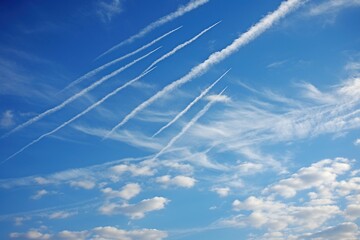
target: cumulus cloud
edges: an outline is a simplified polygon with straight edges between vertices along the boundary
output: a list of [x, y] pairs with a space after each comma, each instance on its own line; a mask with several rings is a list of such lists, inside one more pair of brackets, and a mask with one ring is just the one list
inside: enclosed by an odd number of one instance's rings
[[230, 192], [230, 188], [228, 187], [216, 187], [212, 188], [212, 191], [216, 192], [220, 197], [224, 197], [228, 196]]
[[298, 238], [301, 239], [309, 239], [326, 240], [330, 240], [347, 239], [352, 240], [358, 239], [359, 235], [359, 230], [358, 226], [354, 223], [349, 222], [345, 222], [336, 226], [330, 227], [316, 233], [304, 235], [305, 236]]
[[140, 165], [132, 165], [120, 164], [111, 168], [111, 171], [119, 175], [121, 175], [127, 172], [129, 172], [134, 176], [150, 176], [154, 175], [155, 171], [154, 170], [149, 167], [151, 166], [144, 165], [138, 164]]
[[100, 207], [99, 210], [100, 213], [106, 215], [122, 214], [128, 216], [132, 219], [140, 219], [144, 217], [146, 213], [154, 211], [163, 209], [169, 201], [169, 200], [163, 197], [156, 197], [149, 199], [145, 199], [140, 202], [136, 204], [131, 204], [125, 203], [121, 204], [117, 203], [107, 203]]
[[170, 185], [187, 188], [191, 188], [195, 185], [196, 181], [197, 180], [191, 177], [179, 175], [172, 178], [170, 175], [163, 175], [165, 176], [157, 177], [155, 182], [160, 183], [166, 186], [172, 186]]
[[49, 234], [42, 233], [36, 230], [29, 230], [29, 231], [25, 233], [21, 233], [13, 232], [15, 233], [10, 233], [10, 238], [28, 239], [45, 240], [51, 239], [51, 235]]
[[123, 188], [119, 191], [113, 190], [113, 189], [109, 187], [104, 189], [102, 189], [102, 191], [107, 197], [112, 198], [118, 197], [127, 200], [129, 200], [137, 195], [141, 192], [141, 188], [139, 184], [135, 183], [130, 183], [123, 186]]
[[355, 147], [356, 146], [360, 146], [360, 139], [356, 139], [354, 142]]

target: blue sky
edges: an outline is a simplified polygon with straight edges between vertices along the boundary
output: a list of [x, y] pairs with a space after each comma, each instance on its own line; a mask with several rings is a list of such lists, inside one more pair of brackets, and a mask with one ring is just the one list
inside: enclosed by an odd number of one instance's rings
[[0, 5], [0, 169], [0, 239], [119, 239], [123, 240], [204, 239], [358, 239], [360, 235], [360, 135], [360, 36], [357, 27], [360, 23], [360, 2], [356, 0], [221, 1], [217, 0], [107, 0], [65, 1], [2, 1]]

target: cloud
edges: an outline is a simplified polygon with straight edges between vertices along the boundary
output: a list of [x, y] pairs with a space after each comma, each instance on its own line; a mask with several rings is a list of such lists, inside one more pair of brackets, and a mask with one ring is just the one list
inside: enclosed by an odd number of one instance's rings
[[120, 14], [123, 10], [122, 4], [123, 6], [122, 0], [102, 0], [98, 2], [97, 10], [97, 14], [101, 17], [102, 21], [106, 22], [107, 21], [111, 21], [114, 16]]
[[97, 59], [107, 54], [124, 45], [131, 43], [137, 39], [144, 37], [145, 35], [164, 24], [173, 20], [195, 9], [208, 2], [210, 0], [191, 0], [188, 4], [184, 6], [180, 6], [176, 11], [169, 14], [151, 23], [136, 34], [130, 37], [109, 49], [99, 56]]
[[277, 68], [284, 65], [284, 64], [288, 62], [288, 60], [281, 60], [283, 61], [278, 61], [271, 63], [266, 66], [268, 68]]
[[125, 172], [129, 172], [134, 176], [150, 176], [154, 175], [155, 171], [148, 166], [146, 165], [138, 165], [140, 166], [132, 165], [120, 164], [113, 167], [111, 167], [111, 171], [119, 175], [121, 175], [125, 173]]
[[135, 183], [130, 183], [123, 186], [123, 188], [119, 191], [113, 190], [113, 189], [109, 187], [101, 190], [108, 198], [114, 198], [119, 197], [126, 200], [130, 200], [132, 198], [136, 196], [141, 192], [141, 188], [139, 184]]
[[359, 235], [359, 230], [358, 226], [354, 223], [349, 222], [345, 222], [340, 224], [339, 225], [327, 228], [319, 232], [311, 234], [305, 235], [304, 236], [299, 238], [300, 239], [309, 239], [326, 240], [351, 239], [358, 239]]
[[82, 180], [78, 181], [79, 180], [75, 181], [71, 181], [70, 183], [70, 186], [78, 188], [82, 188], [88, 190], [93, 189], [96, 185], [96, 183], [92, 181], [88, 180]]
[[170, 175], [163, 175], [165, 176], [157, 177], [155, 181], [158, 183], [160, 183], [166, 186], [172, 186], [170, 185], [187, 188], [191, 188], [195, 185], [196, 181], [197, 180], [191, 177], [179, 175], [172, 178], [171, 177]]
[[314, 16], [317, 15], [332, 13], [335, 13], [340, 11], [344, 9], [344, 8], [360, 6], [360, 1], [358, 0], [327, 0], [317, 5], [312, 6], [309, 11], [309, 14]]
[[9, 110], [8, 110], [4, 112], [3, 113], [0, 119], [0, 128], [8, 128], [12, 127], [15, 123], [13, 111]]
[[168, 235], [166, 232], [155, 229], [144, 229], [124, 230], [116, 227], [110, 226], [105, 226], [103, 227], [96, 227], [92, 229], [88, 230], [80, 231], [74, 231], [64, 230], [58, 233], [50, 234], [42, 233], [36, 230], [31, 230], [26, 233], [11, 233], [10, 236], [11, 238], [30, 239], [39, 239], [46, 240], [44, 239], [69, 240], [84, 240], [88, 239], [99, 240], [109, 239], [134, 240], [160, 240], [165, 239]]
[[211, 189], [211, 190], [215, 192], [221, 197], [226, 197], [228, 196], [230, 192], [230, 188], [228, 187], [215, 187]]
[[54, 212], [49, 215], [48, 216], [49, 219], [65, 219], [77, 214], [76, 212], [72, 212], [60, 211], [56, 211], [58, 212]]
[[278, 9], [271, 13], [267, 15], [254, 25], [246, 32], [242, 34], [239, 38], [235, 39], [232, 43], [223, 49], [217, 52], [211, 54], [206, 60], [194, 67], [184, 76], [168, 85], [144, 102], [131, 111], [125, 118], [109, 131], [109, 135], [117, 129], [122, 126], [151, 104], [157, 100], [162, 97], [186, 83], [189, 82], [195, 78], [200, 76], [207, 72], [210, 68], [219, 63], [234, 53], [247, 44], [255, 39], [268, 29], [274, 24], [305, 1], [298, 0], [289, 0], [281, 3]]
[[146, 213], [163, 209], [169, 201], [169, 200], [163, 197], [156, 197], [149, 199], [145, 199], [140, 202], [136, 204], [131, 204], [125, 203], [121, 204], [117, 203], [106, 203], [99, 208], [99, 211], [101, 214], [108, 215], [122, 214], [127, 216], [131, 218], [132, 219], [140, 219], [144, 217]]
[[43, 189], [38, 191], [37, 191], [35, 195], [31, 196], [31, 199], [35, 200], [39, 200], [40, 199], [44, 196], [49, 194], [49, 192], [47, 190]]

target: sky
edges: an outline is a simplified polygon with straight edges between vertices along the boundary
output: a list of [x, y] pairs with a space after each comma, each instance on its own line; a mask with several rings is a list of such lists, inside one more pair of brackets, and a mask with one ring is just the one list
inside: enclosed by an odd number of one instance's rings
[[311, 239], [360, 239], [360, 72], [360, 0], [255, 0], [251, 1], [231, 0], [128, 0], [32, 1], [18, 0], [0, 2], [0, 130], [0, 239], [45, 239], [168, 240]]

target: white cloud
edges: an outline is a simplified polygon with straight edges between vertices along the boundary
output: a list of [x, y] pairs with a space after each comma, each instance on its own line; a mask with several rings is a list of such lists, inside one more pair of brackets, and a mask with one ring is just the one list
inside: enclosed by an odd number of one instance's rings
[[100, 213], [106, 215], [123, 214], [130, 217], [132, 219], [140, 219], [144, 217], [146, 213], [153, 211], [160, 210], [164, 208], [169, 201], [168, 199], [161, 197], [156, 197], [149, 199], [145, 199], [140, 202], [136, 204], [131, 204], [125, 203], [121, 204], [115, 203], [107, 203], [100, 207], [99, 209]]
[[355, 147], [356, 146], [360, 146], [360, 137], [358, 140], [357, 138], [354, 142]]
[[231, 98], [229, 96], [223, 95], [210, 95], [206, 97], [206, 100], [210, 101], [214, 101], [226, 103], [231, 102]]
[[10, 110], [8, 110], [4, 112], [3, 113], [0, 119], [0, 128], [8, 128], [12, 127], [15, 123], [14, 116], [13, 112]]
[[311, 234], [308, 234], [301, 237], [298, 239], [306, 239], [327, 240], [332, 240], [347, 239], [349, 240], [354, 239], [352, 240], [358, 239], [359, 235], [359, 230], [358, 226], [354, 223], [349, 222], [345, 222], [336, 226], [330, 227], [323, 230], [319, 232]]
[[120, 14], [123, 10], [122, 3], [123, 5], [122, 0], [102, 0], [98, 3], [98, 7], [97, 12], [103, 21], [111, 21], [114, 16]]
[[59, 211], [57, 212], [52, 213], [47, 217], [50, 219], [65, 219], [76, 214], [76, 212], [69, 212], [63, 211]]
[[224, 197], [228, 196], [230, 192], [230, 188], [228, 187], [215, 187], [211, 189], [213, 191], [217, 193], [220, 197]]
[[145, 164], [144, 164], [145, 162], [141, 163], [143, 164], [136, 165], [132, 165], [120, 164], [115, 166], [111, 168], [111, 171], [119, 175], [121, 175], [125, 173], [125, 172], [129, 172], [134, 176], [150, 176], [154, 175], [155, 171]]
[[139, 184], [135, 183], [128, 183], [130, 184], [126, 184], [120, 191], [116, 191], [109, 187], [104, 189], [102, 189], [102, 191], [106, 196], [110, 198], [119, 197], [126, 200], [129, 200], [137, 195], [141, 192], [141, 188]]
[[88, 190], [92, 189], [96, 186], [95, 182], [88, 180], [79, 180], [77, 181], [72, 181], [70, 182], [70, 186], [78, 188], [82, 188]]
[[38, 190], [35, 195], [31, 196], [31, 199], [35, 200], [39, 200], [40, 199], [44, 196], [49, 194], [49, 192], [47, 190], [43, 189], [42, 190]]
[[195, 185], [196, 181], [197, 180], [191, 177], [179, 175], [172, 178], [171, 177], [170, 175], [163, 175], [165, 176], [158, 177], [156, 178], [156, 182], [160, 183], [166, 186], [172, 185], [180, 187], [189, 188], [191, 188]]
[[42, 233], [37, 230], [31, 230], [26, 233], [10, 233], [10, 238], [31, 239], [45, 240], [50, 239], [73, 240], [84, 240], [88, 239], [97, 240], [116, 240], [114, 239], [123, 240], [161, 240], [167, 237], [168, 235], [166, 232], [155, 229], [144, 229], [124, 230], [116, 227], [110, 226], [106, 226], [102, 227], [96, 227], [90, 230], [78, 231], [74, 231], [64, 230], [60, 232], [53, 234]]
[[311, 15], [318, 15], [330, 13], [334, 13], [339, 12], [339, 11], [344, 9], [344, 8], [360, 6], [360, 1], [358, 0], [326, 0], [319, 4], [311, 7], [309, 13]]

